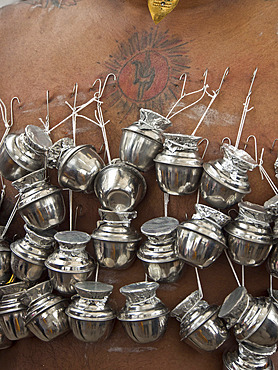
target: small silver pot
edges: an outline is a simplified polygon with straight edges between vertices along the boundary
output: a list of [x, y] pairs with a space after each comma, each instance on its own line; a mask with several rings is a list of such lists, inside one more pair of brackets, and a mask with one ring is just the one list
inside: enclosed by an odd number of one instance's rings
[[128, 285], [121, 288], [120, 291], [126, 298], [126, 304], [120, 311], [117, 317], [121, 322], [128, 336], [134, 341], [138, 343], [148, 343], [153, 342], [161, 338], [166, 331], [169, 311], [167, 307], [162, 303], [160, 299], [156, 297], [156, 291], [159, 286], [159, 284], [155, 282], [141, 282]]
[[28, 307], [26, 312], [25, 323], [29, 330], [40, 340], [48, 342], [68, 332], [69, 328], [67, 316], [65, 313], [65, 308], [69, 305], [66, 299], [56, 296], [52, 292], [53, 287], [49, 280], [36, 285], [25, 291], [20, 300]]
[[236, 219], [226, 225], [224, 229], [227, 234], [228, 253], [233, 261], [239, 264], [247, 266], [257, 266], [262, 264], [267, 258], [271, 250], [273, 241], [272, 232], [270, 225], [270, 218], [263, 206], [262, 206], [248, 202], [239, 202], [239, 214]]
[[195, 267], [205, 268], [211, 265], [221, 254], [226, 247], [226, 241], [221, 228], [230, 220], [230, 217], [210, 207], [200, 204], [195, 204], [196, 213], [191, 220], [183, 222], [177, 227], [177, 244], [178, 256], [187, 263]]
[[131, 220], [137, 216], [137, 211], [129, 212], [119, 212], [100, 209], [98, 210], [102, 220], [98, 222], [97, 228], [93, 231], [92, 236], [96, 258], [102, 268], [103, 267], [114, 269], [126, 269], [132, 264], [136, 256], [137, 246], [141, 239], [138, 232], [130, 226]]
[[44, 167], [47, 150], [52, 146], [52, 142], [48, 134], [44, 130], [39, 127], [31, 125], [27, 125], [25, 128], [25, 132], [21, 134], [12, 134], [8, 135], [0, 149], [0, 172], [2, 173], [3, 177], [11, 181], [16, 180], [32, 172]]
[[183, 341], [191, 346], [196, 347], [200, 350], [207, 351], [207, 352], [216, 350], [226, 341], [229, 335], [227, 329], [223, 320], [218, 317], [219, 306], [214, 305], [210, 305], [205, 301], [202, 298], [199, 291], [195, 291], [188, 296], [171, 311], [171, 316], [174, 317], [181, 322], [180, 331], [180, 336]]
[[120, 159], [125, 162], [133, 165], [141, 171], [148, 171], [154, 164], [153, 160], [156, 156], [163, 148], [163, 138], [162, 133], [167, 127], [171, 126], [170, 120], [164, 117], [159, 114], [148, 109], [140, 108], [140, 118], [138, 122], [136, 122], [127, 128], [124, 127], [120, 144]]
[[163, 151], [156, 156], [154, 160], [155, 163], [156, 175], [159, 186], [162, 191], [172, 195], [184, 195], [193, 193], [197, 190], [203, 170], [203, 161], [198, 154], [198, 144], [202, 137], [191, 136], [193, 135], [171, 134], [168, 133], [164, 135], [165, 139]]
[[103, 168], [98, 174], [95, 180], [94, 187], [95, 193], [103, 208], [114, 211], [131, 211], [141, 202], [145, 195], [147, 187], [145, 179], [137, 169], [125, 163], [115, 159], [113, 163]]
[[69, 323], [75, 337], [80, 340], [86, 342], [97, 342], [106, 340], [109, 336], [113, 328], [116, 315], [115, 311], [110, 306], [108, 302], [109, 295], [112, 293], [113, 287], [112, 285], [96, 282], [87, 281], [78, 283], [74, 286], [77, 292], [77, 295], [72, 297], [73, 301], [65, 311], [69, 318]]
[[273, 277], [278, 278], [278, 195], [276, 195], [264, 203], [264, 207], [269, 215], [271, 216], [274, 222], [273, 233], [273, 247], [267, 261], [267, 267], [269, 271], [269, 272]]
[[224, 301], [219, 313], [219, 317], [224, 318], [227, 322], [229, 327], [234, 326], [234, 333], [237, 340], [242, 341], [261, 346], [274, 346], [278, 341], [278, 308], [271, 298], [268, 297], [254, 298], [249, 295], [244, 287], [239, 287], [228, 295]]
[[18, 206], [18, 210], [25, 223], [32, 228], [39, 230], [45, 230], [54, 227], [63, 222], [65, 215], [65, 206], [62, 194], [62, 190], [59, 188], [51, 185], [46, 182], [44, 169], [39, 170], [27, 175], [12, 183], [12, 184], [19, 192], [21, 197]]
[[0, 325], [4, 334], [9, 340], [13, 341], [22, 339], [31, 335], [28, 329], [25, 324], [26, 307], [20, 302], [20, 298], [24, 291], [28, 287], [28, 283], [24, 282], [20, 282], [2, 286], [0, 286]]
[[104, 162], [98, 154], [93, 146], [89, 144], [74, 146], [73, 140], [66, 138], [62, 138], [55, 143], [50, 149], [48, 155], [48, 167], [58, 169], [58, 181], [61, 187], [67, 188], [76, 191], [81, 191], [87, 193], [93, 192], [93, 185], [96, 174], [105, 166]]
[[220, 159], [203, 164], [203, 172], [200, 184], [200, 192], [204, 200], [214, 207], [222, 209], [229, 207], [241, 201], [242, 198], [251, 191], [247, 173], [248, 170], [252, 171], [257, 165], [254, 159], [247, 153], [243, 150], [238, 149], [231, 145], [227, 144], [223, 144], [222, 148], [224, 153], [223, 159]]
[[170, 217], [158, 217], [144, 223], [141, 228], [142, 233], [147, 236], [148, 240], [141, 245], [137, 253], [137, 257], [142, 261], [147, 275], [152, 280], [165, 283], [177, 281], [180, 278], [184, 264], [184, 262], [178, 258], [175, 245], [176, 237], [176, 230], [179, 224], [177, 219]]
[[91, 239], [90, 235], [84, 232], [76, 231], [63, 231], [55, 234], [54, 238], [59, 244], [59, 249], [53, 252], [44, 263], [47, 268], [49, 277], [52, 279], [53, 286], [61, 295], [70, 296], [76, 293], [74, 286], [78, 282], [88, 280], [91, 276], [95, 268], [95, 265], [93, 260], [85, 250], [86, 246]]
[[[0, 285], [4, 284], [8, 282], [12, 275], [11, 264], [11, 251], [9, 245], [9, 244], [4, 238], [0, 239]], [[3, 228], [4, 227], [0, 226], [0, 234], [3, 232]]]
[[14, 274], [19, 280], [34, 282], [40, 279], [46, 272], [46, 268], [44, 262], [53, 251], [54, 243], [54, 235], [55, 231], [50, 230], [41, 232], [35, 231], [26, 225], [24, 225], [26, 233], [23, 239], [18, 240], [12, 243], [10, 247], [12, 252], [11, 259], [11, 267]]
[[260, 346], [256, 346], [249, 343], [241, 342], [243, 343], [238, 342], [238, 349], [231, 352], [224, 353], [223, 358], [224, 370], [274, 370], [274, 366], [270, 357], [272, 355], [276, 352], [277, 346], [275, 345], [270, 347]]

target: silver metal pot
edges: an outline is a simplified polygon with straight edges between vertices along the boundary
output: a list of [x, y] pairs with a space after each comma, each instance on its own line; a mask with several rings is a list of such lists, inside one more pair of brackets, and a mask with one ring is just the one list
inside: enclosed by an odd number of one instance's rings
[[136, 252], [139, 241], [140, 242], [141, 238], [138, 232], [130, 226], [131, 220], [137, 216], [137, 211], [129, 212], [119, 212], [100, 209], [98, 210], [102, 220], [98, 222], [97, 228], [93, 231], [92, 236], [96, 258], [100, 265], [100, 266], [113, 269], [126, 269], [132, 264], [136, 256]]
[[52, 146], [52, 142], [48, 134], [44, 130], [39, 127], [31, 125], [27, 125], [25, 128], [25, 132], [21, 134], [12, 134], [8, 135], [0, 149], [0, 171], [3, 177], [11, 181], [19, 179], [29, 173], [44, 167], [47, 150]]
[[117, 317], [121, 322], [128, 336], [134, 341], [138, 343], [149, 343], [160, 339], [166, 331], [169, 311], [167, 307], [162, 303], [160, 299], [156, 297], [156, 291], [159, 286], [159, 284], [155, 282], [140, 282], [128, 285], [121, 288], [120, 291], [126, 298], [126, 304], [120, 311]]
[[10, 245], [12, 253], [11, 258], [11, 267], [14, 274], [19, 280], [34, 282], [40, 279], [46, 272], [46, 268], [44, 262], [53, 251], [54, 243], [54, 237], [55, 231], [52, 230], [39, 232], [33, 230], [25, 224], [24, 227], [26, 233], [23, 239], [17, 240]]
[[200, 204], [195, 204], [196, 214], [193, 215], [191, 220], [183, 222], [177, 227], [177, 241], [176, 241], [179, 258], [183, 259], [187, 263], [195, 267], [205, 268], [211, 265], [221, 254], [226, 247], [227, 249], [225, 238], [222, 229], [230, 219], [230, 217], [210, 207]]
[[142, 233], [147, 236], [148, 240], [141, 245], [137, 253], [137, 256], [143, 263], [146, 273], [150, 279], [159, 282], [175, 282], [180, 278], [184, 264], [184, 262], [178, 258], [175, 246], [176, 236], [176, 230], [179, 224], [177, 219], [170, 217], [158, 217], [144, 223], [141, 228]]
[[74, 286], [78, 282], [88, 280], [91, 276], [95, 268], [95, 265], [93, 260], [85, 250], [86, 246], [91, 239], [90, 235], [84, 232], [76, 231], [63, 231], [55, 234], [54, 238], [59, 244], [59, 249], [53, 252], [44, 263], [47, 268], [49, 277], [52, 279], [53, 286], [59, 293], [65, 296], [70, 296], [76, 293]]
[[274, 366], [270, 357], [272, 355], [276, 352], [277, 346], [275, 345], [270, 347], [260, 346], [256, 346], [252, 344], [243, 342], [242, 343], [238, 342], [238, 349], [231, 352], [224, 353], [223, 358], [224, 370], [274, 370]]
[[93, 192], [93, 187], [95, 176], [105, 165], [103, 160], [97, 153], [94, 147], [89, 144], [74, 146], [72, 139], [66, 138], [62, 138], [55, 143], [50, 149], [48, 156], [48, 167], [58, 169], [58, 181], [60, 185], [65, 188], [68, 188], [74, 191], [81, 191], [87, 193]]
[[194, 291], [180, 303], [171, 311], [171, 316], [176, 318], [180, 323], [180, 335], [182, 340], [189, 345], [204, 351], [213, 351], [219, 348], [227, 339], [229, 335], [227, 329], [223, 320], [218, 317], [219, 307], [215, 305], [209, 305], [202, 297], [199, 291]]
[[239, 287], [228, 295], [224, 301], [219, 313], [219, 317], [223, 318], [227, 321], [227, 325], [230, 327], [234, 326], [234, 333], [237, 340], [242, 341], [261, 346], [272, 346], [278, 342], [278, 308], [274, 303], [272, 299], [268, 297], [254, 298], [248, 293], [244, 287]]
[[226, 225], [224, 229], [227, 234], [228, 253], [233, 261], [239, 264], [247, 266], [257, 266], [263, 263], [267, 258], [272, 247], [273, 238], [272, 237], [272, 230], [270, 226], [270, 218], [263, 206], [262, 206], [248, 202], [239, 202], [239, 214], [237, 218]]
[[12, 184], [19, 192], [21, 197], [18, 206], [18, 210], [25, 223], [32, 228], [39, 230], [45, 230], [54, 227], [63, 222], [65, 215], [65, 206], [61, 188], [51, 185], [46, 182], [44, 168], [27, 175], [12, 183]]
[[138, 122], [136, 122], [127, 128], [124, 127], [120, 144], [120, 159], [123, 161], [133, 165], [141, 171], [148, 171], [154, 164], [153, 160], [156, 156], [163, 148], [163, 138], [162, 133], [167, 127], [171, 126], [170, 120], [164, 117], [159, 114], [148, 109], [140, 108], [140, 118]]
[[52, 293], [53, 288], [50, 280], [38, 284], [24, 292], [20, 299], [26, 306], [28, 306], [25, 319], [25, 324], [30, 331], [38, 338], [43, 341], [51, 341], [59, 336], [68, 332], [69, 328], [67, 316], [65, 313], [65, 309], [68, 305], [67, 299], [56, 296]]
[[115, 311], [111, 307], [108, 302], [109, 295], [112, 293], [113, 287], [112, 285], [106, 284], [99, 282], [85, 281], [87, 282], [79, 282], [74, 286], [78, 294], [72, 297], [73, 302], [69, 306], [66, 311], [69, 318], [69, 323], [75, 337], [80, 340], [86, 342], [97, 342], [106, 340], [109, 336], [113, 328], [116, 315]]
[[159, 186], [162, 191], [172, 195], [184, 195], [193, 193], [197, 190], [203, 170], [203, 161], [198, 154], [198, 144], [202, 137], [195, 137], [197, 136], [178, 134], [172, 134], [166, 133], [164, 135], [165, 139], [163, 151], [156, 156], [154, 160], [155, 163], [156, 175]]
[[[11, 251], [9, 245], [9, 244], [4, 238], [0, 238], [0, 285], [4, 284], [8, 282], [12, 275], [11, 264]], [[4, 227], [0, 226], [0, 234], [2, 234]]]
[[24, 291], [28, 287], [28, 283], [24, 282], [19, 282], [3, 286], [0, 286], [0, 325], [4, 334], [9, 340], [13, 341], [22, 339], [31, 335], [28, 329], [25, 324], [26, 307], [20, 302], [20, 298]]
[[96, 177], [94, 185], [95, 194], [101, 203], [102, 207], [114, 211], [131, 211], [141, 202], [145, 195], [147, 187], [145, 179], [137, 169], [125, 163], [118, 160], [114, 160], [113, 163], [103, 168]]
[[224, 153], [223, 159], [220, 159], [203, 164], [203, 172], [200, 184], [200, 192], [204, 200], [214, 207], [222, 209], [229, 207], [241, 201], [242, 198], [251, 191], [247, 173], [248, 170], [252, 171], [257, 165], [254, 159], [247, 153], [244, 150], [238, 149], [231, 145], [227, 144], [223, 144], [222, 148]]
[[273, 233], [273, 247], [267, 261], [267, 267], [269, 271], [269, 272], [273, 277], [278, 278], [278, 195], [276, 195], [264, 203], [264, 207], [269, 215], [271, 216], [274, 222]]

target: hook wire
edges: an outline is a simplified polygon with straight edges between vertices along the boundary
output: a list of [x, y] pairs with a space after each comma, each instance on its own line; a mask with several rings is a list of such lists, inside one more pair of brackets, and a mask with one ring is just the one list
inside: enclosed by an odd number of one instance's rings
[[12, 222], [15, 215], [17, 211], [18, 205], [21, 198], [21, 196], [18, 196], [18, 198], [9, 217], [9, 218], [1, 234], [0, 239], [3, 239], [5, 236], [11, 223]]
[[262, 181], [265, 178], [269, 184], [271, 188], [275, 194], [276, 196], [278, 193], [278, 189], [270, 177], [265, 169], [264, 170], [263, 164], [263, 160], [264, 148], [262, 148], [262, 149], [259, 161], [259, 168], [261, 175]]
[[163, 193], [164, 195], [164, 217], [167, 217], [168, 215], [168, 207], [170, 199], [170, 197], [168, 193]]
[[225, 248], [224, 252], [226, 256], [228, 262], [230, 266], [236, 281], [239, 287], [241, 286], [241, 284], [238, 277], [234, 267], [230, 258], [228, 254], [226, 249]]
[[201, 299], [204, 297], [203, 292], [203, 291], [199, 275], [198, 270], [197, 266], [196, 268], [195, 266], [195, 272], [197, 281], [198, 289], [200, 293]]
[[244, 147], [243, 151], [244, 149], [245, 151], [248, 145], [248, 143], [251, 137], [252, 138], [254, 139], [254, 143], [255, 159], [256, 163], [258, 163], [258, 153], [257, 140], [255, 135], [249, 135], [247, 139], [246, 140]]

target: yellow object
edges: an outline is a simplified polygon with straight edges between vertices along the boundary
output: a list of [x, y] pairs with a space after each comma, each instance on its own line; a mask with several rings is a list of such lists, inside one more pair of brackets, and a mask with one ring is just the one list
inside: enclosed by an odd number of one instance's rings
[[160, 1], [156, 0], [148, 0], [148, 5], [152, 18], [156, 24], [158, 23], [176, 7], [179, 1], [180, 0], [164, 0]]
[[16, 277], [13, 273], [11, 277], [9, 280], [6, 284], [7, 286], [7, 284], [11, 284], [11, 283], [15, 282]]

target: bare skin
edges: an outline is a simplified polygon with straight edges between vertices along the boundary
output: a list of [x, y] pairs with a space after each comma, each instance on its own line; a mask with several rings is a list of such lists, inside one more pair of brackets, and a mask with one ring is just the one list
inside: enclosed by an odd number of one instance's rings
[[[265, 146], [264, 166], [274, 180], [273, 166], [277, 151], [271, 153], [269, 149], [277, 135], [277, 27], [278, 1], [250, 0], [180, 1], [175, 10], [155, 27], [148, 11], [146, 0], [64, 0], [59, 8], [59, 2], [30, 0], [0, 10], [1, 60], [0, 98], [8, 103], [15, 94], [21, 101], [20, 107], [15, 105], [14, 132], [19, 131], [28, 123], [39, 124], [39, 117], [44, 119], [46, 114], [45, 90], [50, 90], [50, 126], [52, 127], [71, 112], [63, 101], [73, 102], [71, 95], [74, 84], [78, 83], [78, 105], [93, 97], [94, 90], [89, 90], [96, 78], [103, 78], [112, 71], [117, 77], [116, 83], [110, 79], [103, 98], [104, 117], [112, 122], [107, 126], [112, 157], [117, 158], [122, 129], [138, 119], [140, 107], [148, 107], [166, 116], [181, 92], [182, 82], [178, 80], [182, 73], [188, 73], [186, 92], [202, 87], [203, 73], [207, 67], [210, 89], [217, 89], [226, 66], [231, 69], [212, 110], [196, 134], [211, 140], [205, 161], [220, 157], [219, 146], [223, 137], [228, 136], [235, 142], [242, 109], [253, 71], [258, 66], [251, 102], [255, 109], [248, 114], [241, 142], [241, 148], [249, 134], [257, 135], [259, 150]], [[21, 341], [12, 349], [0, 352], [0, 360], [5, 369], [29, 368], [33, 365], [44, 365], [45, 369], [61, 368], [74, 369], [146, 368], [222, 370], [222, 353], [200, 354], [179, 340], [178, 324], [171, 318], [166, 335], [161, 341], [145, 346], [139, 346], [132, 343], [117, 323], [112, 335], [105, 343], [86, 346], [69, 335], [50, 344], [45, 344], [33, 338]], [[222, 255], [213, 266], [200, 272], [205, 298], [211, 304], [221, 304], [226, 295], [237, 286], [226, 260]], [[163, 197], [156, 183], [154, 170], [146, 174], [148, 194], [138, 208], [138, 217], [134, 223], [138, 230], [145, 220], [163, 215]], [[170, 286], [162, 286], [158, 295], [171, 309], [197, 287], [193, 268], [187, 267], [180, 281]], [[144, 279], [144, 272], [139, 260], [129, 270], [120, 272], [100, 271], [100, 281], [114, 283], [114, 296], [120, 308], [125, 300], [117, 291], [120, 286]], [[94, 197], [75, 194], [73, 203], [84, 207], [77, 224], [80, 230], [92, 232], [98, 219], [98, 202]], [[210, 99], [206, 98], [197, 106], [174, 117], [169, 132], [191, 133]], [[254, 296], [265, 295], [269, 279], [265, 264], [254, 269], [246, 267], [246, 286]], [[261, 205], [274, 194], [257, 170], [249, 176], [253, 192], [245, 199]], [[184, 221], [184, 214], [193, 215], [196, 196], [170, 198], [169, 215]], [[80, 119], [77, 143], [91, 143], [100, 149], [102, 141], [99, 129]], [[15, 192], [8, 183], [8, 195], [1, 219], [3, 224], [7, 219]], [[70, 121], [53, 132], [53, 140], [72, 134]], [[16, 232], [23, 236], [22, 223], [18, 215], [9, 232], [10, 237]], [[253, 155], [253, 143], [247, 149]], [[274, 354], [273, 361], [278, 366], [278, 358]], [[85, 114], [93, 115], [89, 108]], [[61, 229], [69, 227], [65, 222]], [[55, 172], [51, 176], [55, 182]]]

